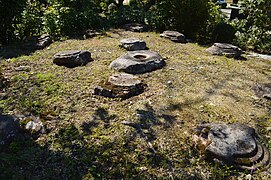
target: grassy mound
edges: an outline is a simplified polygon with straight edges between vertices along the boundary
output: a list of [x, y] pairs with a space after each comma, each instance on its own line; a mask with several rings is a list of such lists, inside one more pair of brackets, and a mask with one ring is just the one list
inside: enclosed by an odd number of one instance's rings
[[[22, 139], [14, 141], [5, 151], [0, 153], [0, 177], [7, 179], [80, 179], [103, 178], [176, 178], [215, 179], [225, 177], [244, 177], [248, 172], [238, 172], [229, 167], [207, 162], [194, 149], [191, 136], [193, 127], [205, 122], [218, 122], [231, 123], [240, 122], [258, 128], [263, 140], [270, 149], [271, 145], [270, 134], [270, 103], [256, 97], [251, 89], [256, 82], [267, 83], [270, 79], [271, 61], [250, 58], [246, 61], [238, 61], [224, 57], [212, 56], [205, 52], [206, 48], [193, 43], [177, 44], [162, 38], [157, 33], [136, 33], [119, 30], [113, 30], [107, 32], [104, 36], [83, 40], [67, 40], [60, 42], [55, 42], [46, 49], [37, 51], [32, 54], [6, 60], [1, 62], [1, 69], [10, 82], [8, 87], [0, 95], [0, 105], [5, 113], [26, 117], [30, 115], [40, 118], [46, 129], [44, 133], [36, 136], [25, 135]], [[163, 57], [167, 58], [165, 68], [138, 76], [148, 85], [146, 92], [125, 100], [111, 99], [93, 95], [93, 90], [101, 81], [105, 81], [114, 71], [108, 68], [110, 63], [126, 51], [118, 47], [120, 39], [132, 37], [143, 38], [150, 49], [159, 53]], [[53, 65], [53, 54], [66, 50], [89, 50], [92, 54], [94, 61], [84, 66], [71, 69]], [[143, 129], [139, 130], [132, 127], [123, 125], [121, 121], [129, 121], [141, 124]], [[26, 65], [31, 67], [31, 71], [15, 71], [15, 67]], [[258, 171], [254, 176], [264, 178], [271, 177], [265, 172]], [[21, 118], [22, 127], [29, 118]]]

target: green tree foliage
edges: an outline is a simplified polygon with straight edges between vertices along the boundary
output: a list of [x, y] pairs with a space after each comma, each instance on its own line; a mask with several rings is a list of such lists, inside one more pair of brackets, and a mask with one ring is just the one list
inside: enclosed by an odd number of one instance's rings
[[90, 28], [94, 28], [99, 27], [100, 21], [98, 13], [100, 8], [97, 1], [93, 0], [23, 0], [19, 1], [11, 0], [10, 1], [4, 0], [0, 0], [0, 17], [1, 21], [0, 26], [1, 26], [0, 33], [0, 43], [5, 44], [13, 40], [41, 34], [42, 33], [47, 33], [61, 35], [69, 35], [75, 32], [81, 31]]
[[271, 0], [244, 0], [242, 4], [242, 10], [241, 12], [244, 19], [239, 19], [241, 20], [235, 19], [231, 24], [237, 29], [236, 38], [236, 43], [240, 46], [246, 49], [252, 49], [257, 51], [271, 53]]
[[6, 44], [11, 41], [15, 38], [14, 32], [14, 28], [15, 29], [13, 25], [17, 23], [17, 21], [16, 17], [20, 15], [20, 14], [23, 10], [25, 6], [25, 0], [19, 0], [21, 1], [15, 0], [0, 0], [0, 43], [5, 44]]
[[166, 29], [174, 29], [184, 33], [189, 37], [196, 38], [200, 36], [204, 31], [201, 29], [205, 29], [205, 35], [209, 31], [208, 28], [212, 30], [211, 24], [215, 23], [220, 19], [218, 8], [215, 4], [208, 0], [162, 0], [156, 2], [150, 9], [148, 19], [149, 23], [157, 29], [165, 30]]
[[43, 10], [44, 4], [40, 1], [26, 0], [25, 7], [24, 5], [24, 9], [20, 14], [15, 17], [16, 21], [17, 22], [13, 24], [15, 36], [21, 38], [37, 35], [39, 35], [43, 28], [42, 19], [43, 14]]
[[15, 0], [7, 1], [0, 0], [1, 4], [1, 9], [12, 9], [4, 13], [1, 10], [0, 18], [3, 18], [1, 25], [1, 42], [4, 43], [16, 39], [23, 39], [26, 37], [38, 35], [42, 33], [48, 33], [58, 35], [70, 35], [90, 28], [94, 29], [104, 27], [118, 27], [126, 23], [136, 22], [145, 23], [154, 29], [159, 31], [167, 29], [170, 30], [177, 30], [183, 33], [190, 38], [203, 39], [210, 37], [215, 24], [219, 23], [221, 19], [218, 8], [211, 0], [131, 0], [129, 5], [123, 5], [123, 0], [39, 0], [32, 0], [14, 1]]

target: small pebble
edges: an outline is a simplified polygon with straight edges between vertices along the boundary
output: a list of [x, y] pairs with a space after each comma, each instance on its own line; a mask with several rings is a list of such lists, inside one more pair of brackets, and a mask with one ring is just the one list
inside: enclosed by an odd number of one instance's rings
[[18, 66], [20, 67], [16, 67], [15, 70], [18, 71], [30, 71], [31, 69], [31, 67], [29, 66]]

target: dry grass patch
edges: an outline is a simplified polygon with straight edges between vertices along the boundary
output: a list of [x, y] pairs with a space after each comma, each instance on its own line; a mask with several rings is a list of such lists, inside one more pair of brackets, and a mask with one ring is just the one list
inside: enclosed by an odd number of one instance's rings
[[[267, 102], [255, 97], [252, 88], [256, 82], [265, 83], [270, 81], [271, 61], [250, 58], [246, 61], [238, 61], [224, 57], [212, 56], [205, 52], [205, 48], [193, 43], [181, 44], [174, 43], [169, 40], [161, 38], [155, 33], [136, 33], [119, 30], [106, 31], [106, 35], [84, 40], [66, 40], [62, 42], [55, 42], [46, 49], [38, 51], [29, 56], [23, 56], [2, 62], [1, 66], [5, 74], [11, 82], [2, 101], [5, 113], [20, 115], [34, 114], [36, 116], [46, 113], [56, 117], [57, 121], [42, 120], [51, 129], [32, 142], [38, 145], [38, 157], [46, 151], [44, 159], [48, 161], [46, 165], [42, 165], [42, 161], [34, 160], [30, 158], [31, 168], [21, 167], [27, 172], [38, 178], [54, 176], [60, 178], [73, 178], [76, 173], [78, 178], [132, 178], [139, 177], [143, 178], [170, 177], [207, 179], [211, 178], [232, 177], [243, 177], [246, 173], [238, 173], [227, 167], [222, 167], [205, 162], [194, 150], [191, 138], [192, 128], [204, 122], [219, 122], [232, 123], [239, 122], [263, 129], [271, 126], [271, 122], [267, 120], [259, 125], [259, 119], [270, 119]], [[102, 80], [106, 80], [114, 71], [108, 68], [110, 63], [126, 51], [118, 46], [120, 39], [133, 37], [140, 38], [146, 41], [148, 48], [159, 53], [166, 58], [167, 65], [162, 69], [138, 76], [148, 85], [146, 92], [123, 101], [93, 95], [93, 90]], [[93, 61], [83, 67], [77, 67], [72, 69], [57, 66], [53, 64], [53, 54], [65, 50], [89, 50], [92, 54]], [[120, 124], [125, 120], [147, 125], [143, 130], [143, 135], [134, 128]], [[18, 72], [13, 69], [21, 65], [31, 66], [31, 72]], [[36, 165], [46, 169], [39, 173], [35, 170]], [[16, 175], [20, 177], [27, 177], [19, 170]], [[261, 131], [263, 136], [268, 135], [269, 131]], [[154, 154], [150, 149], [150, 143], [156, 151]], [[57, 173], [54, 167], [60, 167], [61, 171]], [[266, 173], [260, 173], [255, 175], [264, 177]], [[5, 165], [6, 169], [10, 170], [11, 166]], [[270, 139], [262, 138], [266, 140], [270, 145]], [[22, 156], [19, 161], [26, 160]], [[21, 168], [20, 164], [14, 168]], [[32, 148], [32, 144], [26, 148]], [[49, 172], [46, 176], [45, 170]], [[23, 147], [20, 151], [24, 152]]]

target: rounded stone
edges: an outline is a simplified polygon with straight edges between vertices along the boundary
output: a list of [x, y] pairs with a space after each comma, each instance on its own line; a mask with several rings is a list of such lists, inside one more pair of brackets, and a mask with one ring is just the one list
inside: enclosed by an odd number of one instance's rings
[[37, 47], [40, 49], [46, 48], [45, 47], [50, 45], [53, 41], [52, 36], [51, 36], [48, 34], [45, 34], [41, 35], [39, 38], [38, 36], [37, 43]]
[[147, 27], [145, 25], [138, 23], [128, 23], [130, 24], [125, 24], [124, 26], [124, 30], [125, 29], [129, 31], [138, 32], [143, 32], [147, 30]]
[[121, 45], [119, 45], [129, 51], [141, 50], [145, 50], [146, 48], [146, 42], [142, 40], [134, 38], [130, 38], [126, 39], [123, 39], [120, 41]]
[[92, 61], [91, 57], [91, 53], [89, 51], [83, 50], [84, 51], [76, 50], [69, 50], [71, 51], [66, 51], [60, 52], [54, 55], [54, 58], [53, 63], [57, 64], [55, 65], [64, 66], [70, 68], [76, 67], [79, 66], [83, 66]]
[[208, 124], [204, 124], [200, 126], [196, 129], [196, 134], [192, 137], [195, 143], [198, 150], [203, 151], [207, 159], [216, 159], [221, 161], [229, 165], [232, 165], [240, 169], [255, 170], [268, 164], [270, 157], [269, 151], [267, 150], [265, 146], [261, 145], [256, 138], [255, 130], [248, 126], [240, 124], [229, 124], [231, 125], [210, 123]]
[[123, 71], [127, 73], [134, 74], [139, 74], [156, 70], [161, 68], [166, 65], [166, 64], [163, 58], [157, 53], [152, 51], [146, 50], [141, 50], [137, 51], [130, 51], [116, 59], [110, 64], [110, 68], [120, 71]]
[[137, 76], [134, 76], [130, 74], [120, 73], [122, 74], [115, 74], [110, 76], [108, 82], [114, 85], [119, 86], [124, 86], [129, 87], [138, 85], [142, 83], [141, 80], [139, 80]]
[[53, 37], [48, 34], [42, 34], [44, 35], [31, 37], [27, 39], [26, 40], [23, 44], [22, 48], [25, 49], [33, 50], [42, 49], [48, 46], [53, 42]]
[[141, 94], [144, 90], [144, 85], [138, 77], [130, 74], [126, 74], [122, 73], [120, 74], [115, 74], [109, 77], [108, 81], [100, 83], [100, 85], [94, 89], [94, 94], [99, 95], [106, 97], [113, 98], [117, 98], [126, 99], [131, 97], [137, 95]]
[[181, 33], [177, 31], [164, 31], [161, 35], [160, 33], [160, 37], [163, 37], [169, 39], [174, 42], [185, 43], [187, 42], [185, 36]]
[[206, 51], [212, 54], [213, 55], [223, 55], [230, 58], [237, 58], [241, 56], [242, 52], [242, 50], [238, 47], [231, 44], [223, 43], [215, 43], [210, 47], [209, 47]]

